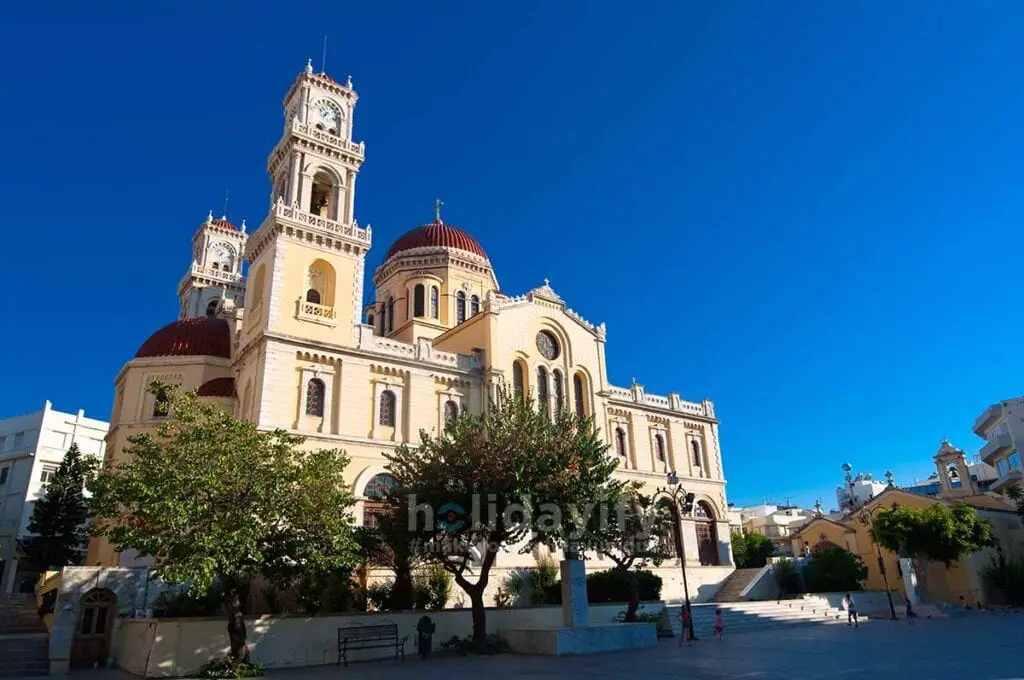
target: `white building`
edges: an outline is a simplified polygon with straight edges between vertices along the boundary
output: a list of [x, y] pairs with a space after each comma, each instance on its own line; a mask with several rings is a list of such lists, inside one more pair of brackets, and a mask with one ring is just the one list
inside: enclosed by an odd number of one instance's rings
[[992, 491], [1004, 491], [1008, 485], [1021, 482], [1024, 475], [1021, 468], [1020, 445], [1024, 443], [1024, 397], [1018, 397], [991, 405], [976, 419], [972, 430], [980, 437], [986, 440], [979, 453], [983, 462], [995, 468], [997, 472], [997, 479], [988, 488]]
[[53, 410], [50, 401], [45, 401], [43, 410], [0, 420], [0, 592], [5, 593], [32, 587], [38, 575], [24, 570], [19, 574], [16, 552], [17, 540], [26, 535], [35, 500], [41, 496], [46, 482], [57, 469], [72, 443], [77, 443], [82, 453], [102, 460], [105, 450], [104, 440], [108, 429], [107, 422], [85, 417], [83, 409], [74, 414]]
[[791, 537], [797, 530], [816, 516], [816, 512], [793, 506], [786, 505], [780, 506], [766, 503], [761, 505], [743, 508], [739, 508], [743, 534], [757, 533], [767, 537], [772, 540], [778, 551], [787, 552], [791, 547]]
[[873, 498], [886, 490], [889, 485], [888, 481], [875, 480], [870, 473], [865, 474], [859, 473], [855, 476], [847, 475], [846, 485], [837, 487], [836, 492], [837, 502], [841, 512], [846, 512], [852, 509], [861, 507]]

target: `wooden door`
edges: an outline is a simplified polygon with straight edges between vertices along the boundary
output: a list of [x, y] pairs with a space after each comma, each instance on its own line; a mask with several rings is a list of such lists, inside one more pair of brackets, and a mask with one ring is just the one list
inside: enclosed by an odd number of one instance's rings
[[111, 637], [116, 611], [116, 598], [109, 590], [98, 589], [87, 592], [82, 598], [78, 622], [71, 652], [70, 665], [74, 667], [92, 667], [96, 665], [105, 666], [108, 658]]

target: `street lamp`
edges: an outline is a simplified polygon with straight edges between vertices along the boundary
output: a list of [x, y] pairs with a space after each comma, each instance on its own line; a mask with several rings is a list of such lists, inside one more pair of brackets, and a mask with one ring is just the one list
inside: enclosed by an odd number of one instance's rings
[[[687, 493], [683, 488], [675, 471], [666, 474], [667, 487], [659, 487], [656, 491], [655, 497], [663, 495], [672, 500], [675, 523], [675, 534], [677, 553], [680, 557], [682, 575], [684, 590], [684, 608], [689, 608], [690, 603], [686, 570], [686, 560], [685, 547], [682, 535], [682, 515], [692, 511], [695, 497], [694, 493]], [[688, 630], [690, 640], [697, 640], [694, 633], [692, 611], [690, 611]]]
[[[886, 591], [892, 621], [897, 618], [889, 585], [887, 578], [887, 574], [883, 558], [879, 544], [872, 539], [872, 543], [876, 546], [878, 566]], [[857, 516], [858, 521], [864, 526], [869, 528], [869, 537], [870, 535], [870, 527], [873, 523], [873, 517], [878, 508], [863, 508]]]

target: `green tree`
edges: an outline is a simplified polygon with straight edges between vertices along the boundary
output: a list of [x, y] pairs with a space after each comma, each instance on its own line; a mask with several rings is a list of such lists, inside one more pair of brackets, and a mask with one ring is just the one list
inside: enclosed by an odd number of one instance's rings
[[868, 570], [859, 557], [839, 546], [828, 546], [814, 550], [803, 571], [803, 581], [807, 592], [841, 592], [861, 590], [868, 575]]
[[539, 543], [556, 544], [582, 534], [584, 519], [578, 509], [586, 506], [607, 483], [617, 463], [609, 457], [591, 422], [563, 412], [549, 418], [530, 399], [519, 399], [502, 389], [483, 414], [464, 413], [437, 435], [422, 432], [419, 447], [401, 446], [387, 454], [388, 468], [403, 494], [408, 494], [411, 511], [409, 529], [425, 557], [441, 563], [471, 600], [474, 648], [481, 653], [487, 649], [486, 615], [483, 598], [498, 551], [522, 541], [524, 554]]
[[751, 532], [744, 535], [739, 532], [732, 532], [731, 537], [731, 542], [734, 560], [737, 568], [759, 568], [767, 565], [767, 560], [774, 552], [775, 548], [770, 539], [758, 533]]
[[156, 560], [158, 576], [171, 583], [187, 583], [191, 592], [202, 593], [215, 586], [221, 589], [227, 615], [231, 657], [237, 661], [248, 660], [242, 596], [249, 581], [259, 573], [277, 583], [290, 584], [300, 575], [321, 574], [355, 563], [358, 557], [349, 510], [354, 502], [343, 476], [348, 458], [341, 450], [303, 450], [303, 439], [281, 430], [265, 432], [196, 397], [195, 393], [179, 395], [165, 385], [154, 383], [149, 390], [167, 400], [172, 417], [154, 434], [130, 436], [119, 465], [103, 470], [90, 485], [95, 534], [108, 537], [115, 550], [133, 549]]
[[376, 526], [369, 528], [359, 527], [357, 531], [364, 561], [368, 566], [386, 568], [395, 573], [387, 603], [389, 609], [406, 610], [413, 608], [414, 583], [413, 571], [424, 562], [424, 555], [416, 549], [415, 536], [411, 535], [408, 526], [409, 509], [406, 495], [396, 486], [388, 490], [386, 497], [379, 499], [384, 505], [376, 514]]
[[85, 484], [93, 477], [97, 466], [96, 458], [83, 456], [77, 444], [72, 444], [56, 471], [46, 483], [44, 494], [35, 504], [27, 529], [31, 535], [21, 540], [19, 546], [24, 562], [33, 569], [40, 571], [81, 563], [88, 537], [88, 507], [84, 495]]
[[629, 585], [630, 596], [623, 621], [636, 622], [640, 599], [640, 589], [637, 572], [651, 566], [659, 566], [672, 552], [671, 542], [674, 535], [674, 517], [667, 504], [671, 501], [656, 502], [650, 497], [639, 492], [640, 484], [621, 485], [611, 481], [598, 490], [608, 499], [603, 501], [604, 511], [591, 512], [582, 546], [607, 558], [614, 563], [613, 571], [618, 571]]
[[984, 520], [978, 517], [975, 509], [963, 503], [956, 503], [951, 506], [937, 502], [923, 509], [919, 509], [896, 505], [890, 508], [881, 508], [875, 512], [871, 520], [870, 535], [873, 541], [889, 551], [915, 560], [918, 575], [927, 591], [925, 561], [941, 562], [948, 568], [962, 557], [985, 547], [996, 544], [991, 526]]

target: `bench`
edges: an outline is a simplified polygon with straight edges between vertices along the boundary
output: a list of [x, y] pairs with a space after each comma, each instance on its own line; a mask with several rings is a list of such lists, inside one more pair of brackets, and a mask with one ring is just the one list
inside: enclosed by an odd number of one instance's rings
[[343, 663], [347, 668], [348, 652], [365, 649], [382, 648], [394, 648], [394, 657], [397, 661], [400, 655], [404, 663], [404, 647], [409, 636], [399, 637], [397, 624], [391, 623], [379, 625], [342, 627], [337, 629], [338, 649], [338, 666]]

